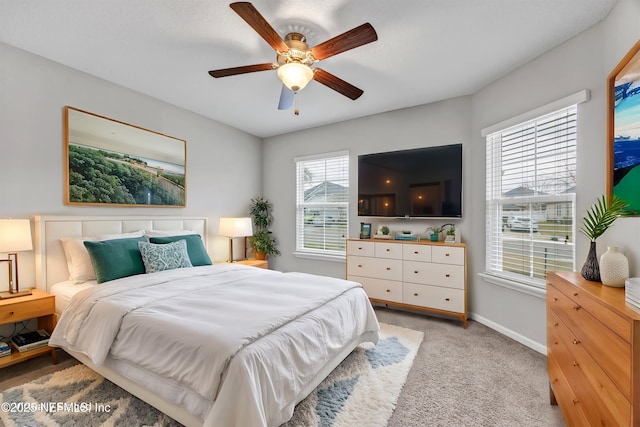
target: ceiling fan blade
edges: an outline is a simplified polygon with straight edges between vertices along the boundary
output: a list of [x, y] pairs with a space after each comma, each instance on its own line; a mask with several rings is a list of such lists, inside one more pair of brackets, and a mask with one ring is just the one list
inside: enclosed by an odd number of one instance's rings
[[336, 91], [353, 100], [355, 100], [363, 94], [362, 90], [341, 79], [330, 73], [318, 68], [314, 68], [314, 75], [313, 79], [326, 86]]
[[289, 110], [292, 106], [294, 101], [295, 93], [289, 89], [283, 84], [282, 87], [278, 108], [280, 110]]
[[229, 68], [209, 71], [209, 73], [212, 77], [217, 78], [249, 73], [261, 71], [265, 71], [272, 70], [278, 68], [277, 64], [271, 63], [266, 63], [262, 64], [259, 64]]
[[363, 45], [378, 40], [377, 34], [373, 27], [368, 23], [366, 23], [313, 47], [311, 51], [314, 57], [319, 61], [343, 52]]
[[230, 7], [256, 31], [271, 47], [277, 51], [287, 52], [289, 48], [280, 36], [251, 3], [247, 2], [230, 3]]

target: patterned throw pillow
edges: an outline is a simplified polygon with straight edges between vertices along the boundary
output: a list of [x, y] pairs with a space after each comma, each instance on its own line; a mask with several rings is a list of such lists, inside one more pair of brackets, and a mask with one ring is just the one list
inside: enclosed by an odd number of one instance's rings
[[146, 272], [150, 273], [167, 270], [192, 267], [187, 250], [187, 245], [185, 240], [177, 240], [179, 241], [165, 244], [156, 244], [145, 242], [138, 242], [138, 244]]

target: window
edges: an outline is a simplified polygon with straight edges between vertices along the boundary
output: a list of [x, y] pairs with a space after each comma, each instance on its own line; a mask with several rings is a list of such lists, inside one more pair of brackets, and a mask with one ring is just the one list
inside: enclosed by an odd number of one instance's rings
[[546, 271], [575, 271], [575, 238], [576, 140], [577, 106], [573, 104], [539, 116], [495, 131], [483, 132], [486, 136], [486, 274], [538, 287], [544, 288]]
[[317, 156], [300, 158], [295, 159], [297, 179], [296, 192], [296, 250], [298, 255], [306, 256], [335, 257], [344, 258], [348, 233], [349, 167], [349, 158], [348, 151]]

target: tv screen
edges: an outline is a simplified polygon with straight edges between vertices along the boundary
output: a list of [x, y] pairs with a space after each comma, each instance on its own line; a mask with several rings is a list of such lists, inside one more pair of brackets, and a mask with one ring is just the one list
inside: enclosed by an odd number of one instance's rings
[[358, 216], [462, 218], [462, 144], [448, 145], [363, 155], [358, 156]]

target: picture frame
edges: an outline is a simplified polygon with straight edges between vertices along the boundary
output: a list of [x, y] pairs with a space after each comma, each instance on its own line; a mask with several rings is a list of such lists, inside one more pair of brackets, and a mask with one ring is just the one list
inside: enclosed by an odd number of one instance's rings
[[360, 231], [360, 239], [370, 239], [371, 237], [371, 223], [365, 223], [361, 222]]
[[124, 207], [186, 207], [186, 141], [72, 107], [66, 106], [64, 110], [65, 131], [64, 136], [65, 186], [65, 204], [71, 205], [117, 206]]
[[636, 190], [640, 184], [640, 39], [627, 53], [608, 76], [607, 81], [607, 190], [609, 198], [615, 195], [628, 203], [627, 210], [629, 215], [636, 216], [640, 215], [640, 193]]

